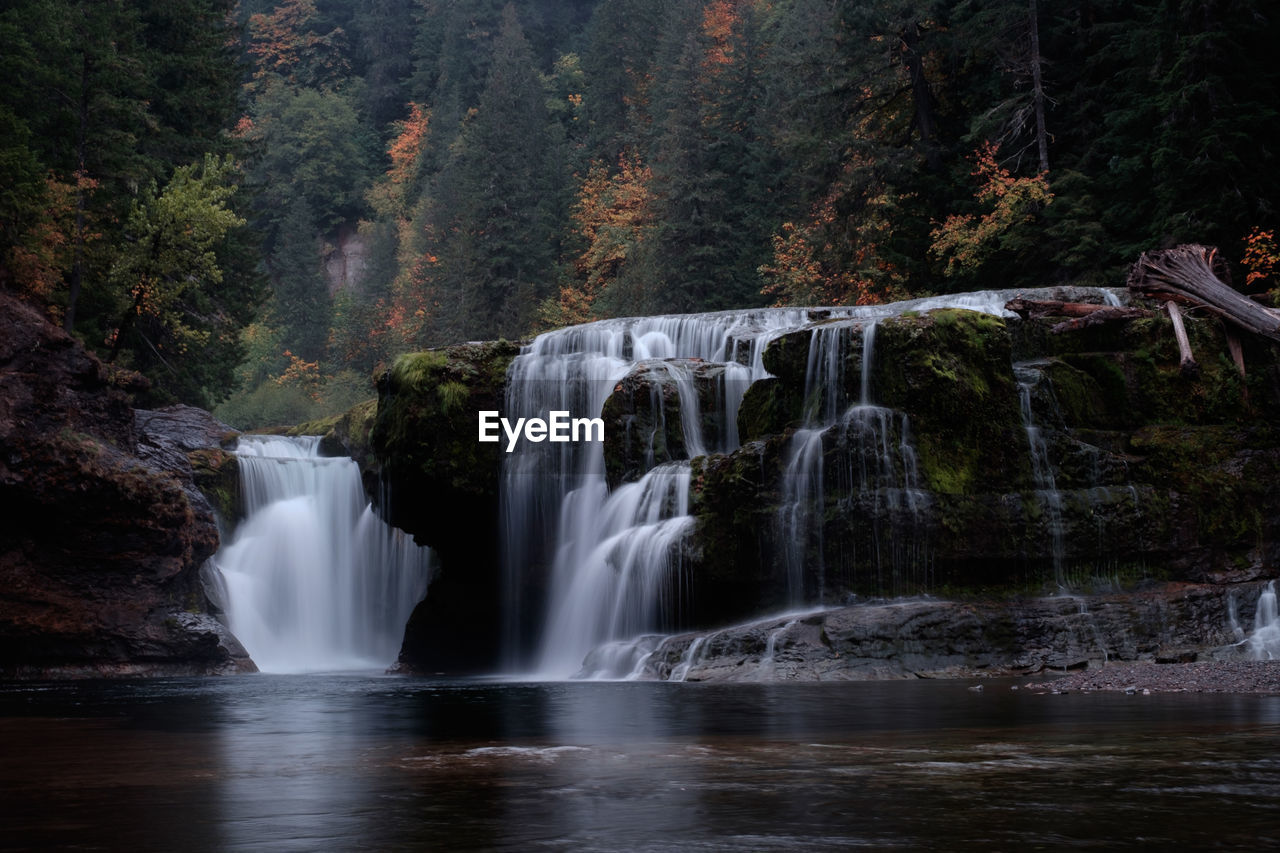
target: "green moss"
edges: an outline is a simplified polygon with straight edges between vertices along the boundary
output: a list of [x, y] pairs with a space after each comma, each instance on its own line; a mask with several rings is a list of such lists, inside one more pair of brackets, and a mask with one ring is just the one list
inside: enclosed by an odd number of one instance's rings
[[908, 413], [916, 443], [920, 472], [929, 490], [949, 495], [983, 490], [1016, 487], [1027, 479], [1025, 453], [1009, 454], [1009, 446], [1025, 447], [1016, 385], [1010, 371], [1011, 341], [1005, 322], [996, 316], [960, 309], [942, 309], [913, 317], [901, 316], [884, 320], [876, 337], [878, 354], [873, 370], [873, 401]]
[[302, 423], [286, 429], [283, 434], [291, 436], [323, 436], [332, 431], [335, 425], [344, 416], [342, 413]]
[[775, 377], [768, 377], [750, 384], [739, 407], [737, 424], [741, 441], [749, 441], [784, 432], [789, 427], [798, 426], [802, 420], [802, 402], [793, 386], [785, 383]]
[[441, 410], [445, 415], [460, 411], [463, 407], [469, 395], [469, 390], [465, 384], [455, 381], [446, 381], [437, 386], [436, 392], [440, 400]]
[[495, 493], [497, 472], [501, 459], [500, 443], [477, 442], [477, 411], [502, 409], [507, 368], [519, 350], [516, 344], [500, 341], [464, 344], [402, 356], [379, 382], [379, 398], [376, 409], [368, 405], [352, 416], [352, 425], [371, 423], [369, 442], [386, 476], [413, 486], [413, 492], [435, 489], [444, 501], [449, 495], [488, 499]]
[[217, 512], [223, 523], [232, 526], [238, 523], [243, 514], [238, 459], [234, 454], [217, 448], [202, 448], [188, 453], [187, 457], [191, 464], [195, 484]]
[[448, 358], [443, 350], [430, 350], [421, 352], [405, 354], [397, 358], [391, 370], [391, 379], [397, 386], [412, 387], [426, 384], [441, 369], [447, 365]]

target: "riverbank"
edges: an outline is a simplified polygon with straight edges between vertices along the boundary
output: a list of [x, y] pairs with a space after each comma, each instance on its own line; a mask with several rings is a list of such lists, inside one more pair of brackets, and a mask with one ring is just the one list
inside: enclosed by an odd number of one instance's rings
[[1131, 693], [1201, 693], [1280, 694], [1280, 660], [1253, 661], [1232, 660], [1185, 663], [1120, 662], [1108, 664], [1098, 669], [1071, 673], [1061, 678], [1025, 685], [1022, 689], [1053, 693], [1112, 691]]

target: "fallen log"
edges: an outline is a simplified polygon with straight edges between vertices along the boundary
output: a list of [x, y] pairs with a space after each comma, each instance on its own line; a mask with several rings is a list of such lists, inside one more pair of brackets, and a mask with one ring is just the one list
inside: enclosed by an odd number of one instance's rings
[[1123, 306], [1095, 306], [1096, 310], [1085, 315], [1061, 322], [1051, 327], [1049, 331], [1056, 334], [1075, 331], [1109, 322], [1127, 320], [1151, 316], [1151, 312], [1142, 308]]
[[1228, 284], [1229, 276], [1226, 266], [1214, 248], [1196, 244], [1186, 244], [1169, 249], [1144, 252], [1130, 270], [1127, 284], [1131, 291], [1166, 301], [1174, 301], [1203, 308], [1249, 332], [1280, 342], [1280, 316], [1235, 290]]
[[1100, 310], [1119, 307], [1090, 303], [1068, 302], [1049, 300], [1029, 300], [1021, 297], [1017, 297], [1008, 301], [1005, 305], [1006, 310], [1012, 311], [1025, 319], [1030, 318], [1037, 319], [1050, 316], [1060, 316], [1083, 317], [1094, 313]]

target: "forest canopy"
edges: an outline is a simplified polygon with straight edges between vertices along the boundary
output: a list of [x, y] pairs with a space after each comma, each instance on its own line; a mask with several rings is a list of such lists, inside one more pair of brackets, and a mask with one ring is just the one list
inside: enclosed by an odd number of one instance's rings
[[849, 304], [968, 289], [1070, 283], [1118, 285], [1140, 251], [1191, 241], [1219, 246], [1251, 289], [1275, 286], [1279, 124], [1276, 14], [1267, 3], [1236, 0], [905, 2], [898, 0], [326, 0], [13, 0], [0, 13], [0, 67], [11, 84], [0, 95], [0, 285], [22, 293], [111, 361], [149, 377], [149, 402], [180, 400], [213, 407], [238, 426], [299, 421], [370, 396], [369, 376], [401, 352], [481, 337], [522, 338], [540, 330], [599, 317], [789, 304]]

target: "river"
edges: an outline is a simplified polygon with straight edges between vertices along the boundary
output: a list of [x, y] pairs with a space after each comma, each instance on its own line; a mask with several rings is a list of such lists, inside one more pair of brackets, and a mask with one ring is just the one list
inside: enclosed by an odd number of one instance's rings
[[928, 681], [796, 684], [442, 681], [350, 674], [0, 685], [0, 849], [155, 850], [776, 850], [1094, 847], [1114, 844], [1253, 847], [1272, 834], [1280, 815], [1280, 696], [1045, 694], [1010, 689], [1015, 682]]

